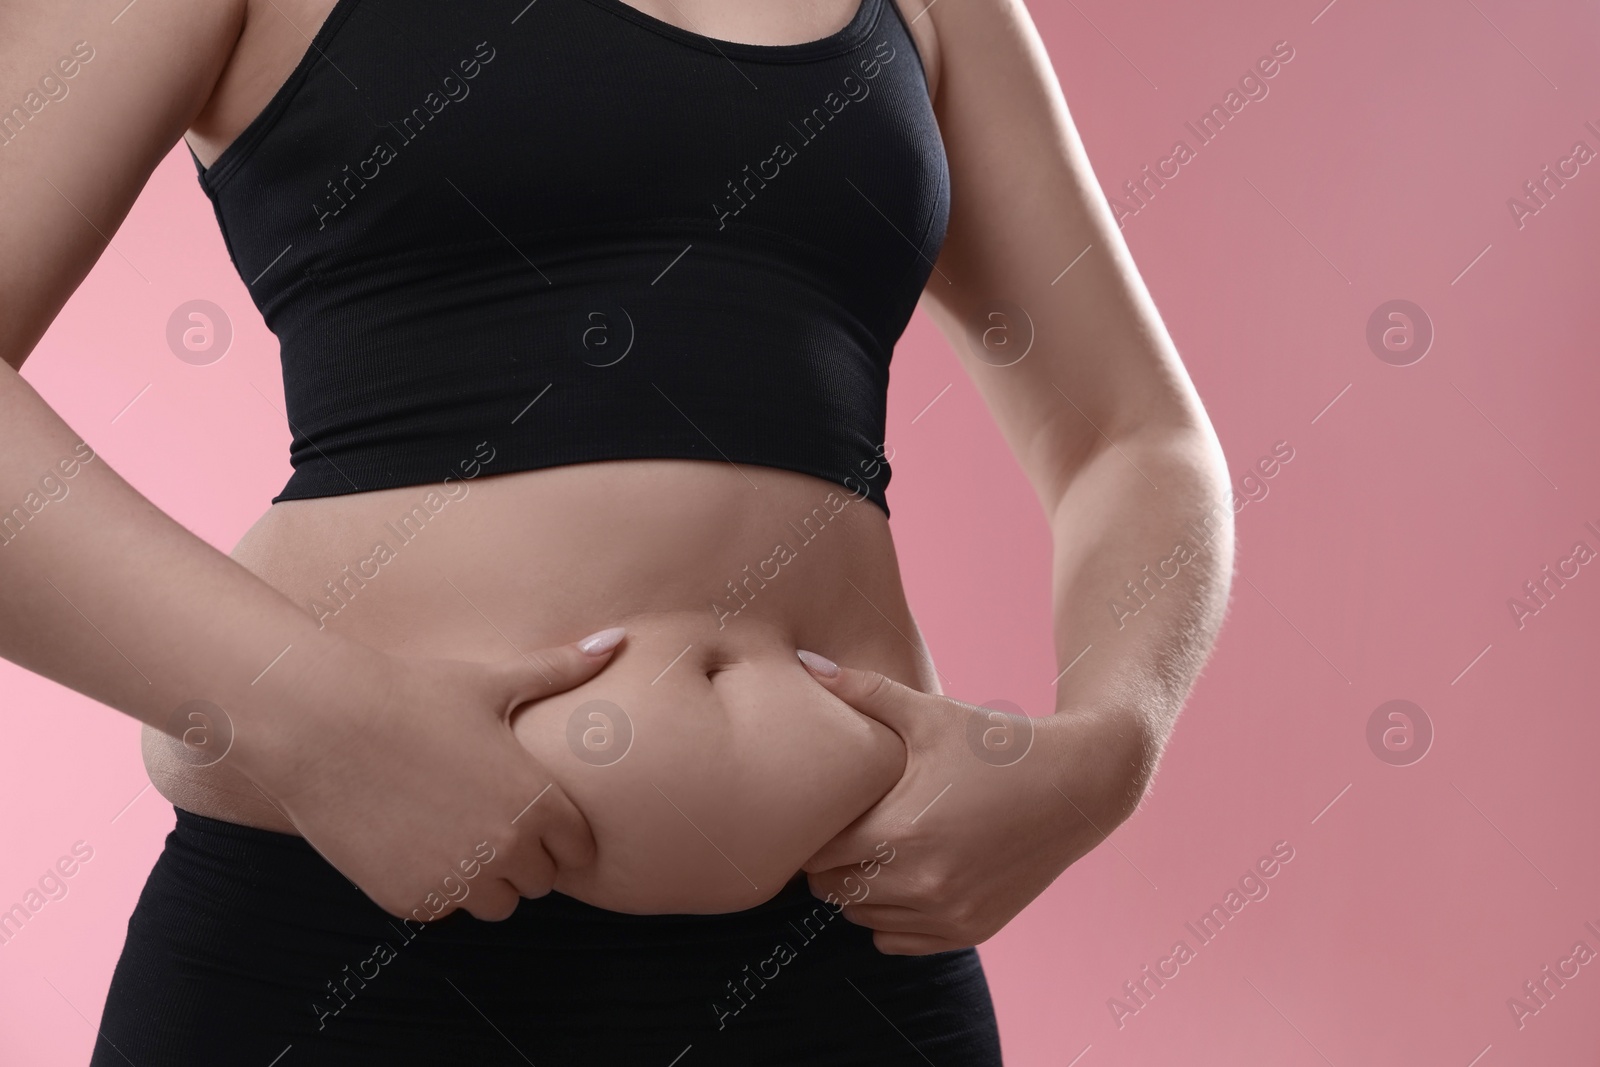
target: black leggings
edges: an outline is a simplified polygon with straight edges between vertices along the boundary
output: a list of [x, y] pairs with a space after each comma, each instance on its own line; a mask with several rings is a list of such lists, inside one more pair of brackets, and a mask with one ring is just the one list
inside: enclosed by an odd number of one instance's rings
[[522, 902], [509, 920], [489, 924], [461, 912], [426, 926], [389, 917], [300, 839], [180, 811], [129, 922], [126, 943], [112, 980], [91, 1067], [379, 1065], [422, 1064], [685, 1067], [774, 1065], [992, 1067], [1001, 1063], [995, 1017], [978, 955], [973, 948], [918, 957], [882, 955], [872, 946], [870, 930], [852, 924], [810, 895], [802, 874], [766, 905], [734, 914], [633, 916], [598, 909], [558, 893]]

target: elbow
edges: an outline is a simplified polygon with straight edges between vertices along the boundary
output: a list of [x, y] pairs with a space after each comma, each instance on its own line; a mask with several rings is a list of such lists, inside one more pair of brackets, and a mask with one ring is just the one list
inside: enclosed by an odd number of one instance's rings
[[1034, 441], [1034, 484], [1048, 515], [1055, 515], [1076, 486], [1101, 479], [1110, 471], [1132, 485], [1163, 494], [1175, 489], [1187, 509], [1218, 515], [1230, 526], [1233, 510], [1229, 468], [1219, 440], [1203, 410], [1191, 412], [1178, 405], [1163, 410], [1109, 420], [1084, 432], [1071, 432], [1058, 420]]

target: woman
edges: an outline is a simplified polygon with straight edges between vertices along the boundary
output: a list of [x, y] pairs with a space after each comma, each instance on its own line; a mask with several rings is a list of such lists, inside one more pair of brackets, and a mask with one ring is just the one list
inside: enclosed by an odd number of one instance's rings
[[[126, 8], [90, 39], [75, 13], [42, 7], [10, 15], [0, 66], [31, 71], [81, 37], [72, 102], [20, 116], [0, 153], [6, 229], [4, 354], [19, 367], [175, 140], [184, 135], [240, 276], [281, 343], [295, 476], [228, 559], [178, 527], [117, 478], [14, 372], [2, 379], [6, 500], [72, 460], [76, 493], [5, 545], [5, 656], [144, 721], [150, 776], [179, 818], [131, 920], [93, 1063], [373, 1062], [999, 1063], [995, 1020], [973, 946], [996, 931], [1133, 810], [1220, 619], [1232, 552], [1225, 469], [1213, 432], [1099, 195], [1037, 35], [1019, 0], [958, 0], [905, 10], [894, 0], [828, 0], [769, 9], [722, 0], [544, 0], [442, 5], [426, 0], [171, 0]], [[1038, 493], [1054, 533], [1058, 714], [1036, 720], [983, 712], [944, 697], [902, 591], [887, 521], [884, 409], [889, 354], [922, 297], [972, 374]], [[1161, 578], [1149, 572], [1201, 520], [1211, 533]]]

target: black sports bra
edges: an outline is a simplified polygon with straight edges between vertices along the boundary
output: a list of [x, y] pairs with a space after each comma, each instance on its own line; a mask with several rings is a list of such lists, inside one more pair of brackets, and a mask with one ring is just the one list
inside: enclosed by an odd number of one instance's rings
[[835, 482], [887, 511], [884, 432], [889, 363], [943, 242], [950, 207], [946, 160], [916, 48], [893, 0], [864, 0], [847, 27], [818, 41], [772, 46], [719, 41], [670, 25], [617, 0], [338, 0], [293, 74], [209, 170], [195, 162], [233, 261], [281, 348], [294, 473], [275, 502], [442, 481], [493, 455], [487, 474], [617, 458], [682, 458], [789, 468]]

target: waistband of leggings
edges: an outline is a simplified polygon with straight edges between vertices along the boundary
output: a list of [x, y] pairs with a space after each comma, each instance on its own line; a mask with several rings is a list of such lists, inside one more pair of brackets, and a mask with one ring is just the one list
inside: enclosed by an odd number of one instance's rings
[[[310, 861], [336, 871], [304, 837], [225, 821], [175, 807], [176, 819], [175, 833], [181, 838], [202, 846], [210, 854], [228, 860], [248, 861], [260, 858], [264, 852], [284, 857], [298, 857], [300, 862]], [[767, 901], [740, 914], [758, 914], [769, 911], [800, 908], [829, 907], [822, 900], [812, 895], [804, 871], [797, 871], [778, 893]], [[545, 900], [557, 899], [581, 909], [592, 909], [589, 905], [553, 891]]]
[[220, 849], [226, 853], [243, 854], [262, 847], [282, 849], [316, 856], [316, 850], [304, 837], [235, 823], [199, 814], [175, 806], [176, 830], [183, 836], [202, 836], [206, 838], [208, 846], [214, 850]]

